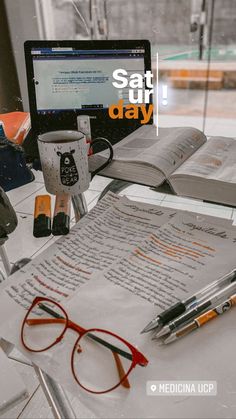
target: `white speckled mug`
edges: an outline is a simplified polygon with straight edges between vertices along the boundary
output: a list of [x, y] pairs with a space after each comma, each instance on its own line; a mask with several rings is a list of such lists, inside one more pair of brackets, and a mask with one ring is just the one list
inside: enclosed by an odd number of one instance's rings
[[[59, 131], [52, 131], [38, 136], [38, 144], [41, 164], [46, 188], [49, 193], [54, 194], [64, 193], [74, 195], [84, 192], [88, 189], [91, 178], [97, 173], [109, 164], [113, 156], [113, 149], [108, 140], [101, 138], [96, 139], [89, 144], [86, 143], [86, 139], [84, 134], [78, 131], [64, 130]], [[111, 152], [106, 162], [90, 173], [88, 165], [88, 147], [100, 142], [104, 142]]]

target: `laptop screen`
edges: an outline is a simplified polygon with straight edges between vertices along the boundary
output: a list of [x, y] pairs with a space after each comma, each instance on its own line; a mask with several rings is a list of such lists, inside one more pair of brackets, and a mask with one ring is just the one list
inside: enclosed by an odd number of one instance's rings
[[[110, 118], [109, 109], [110, 105], [120, 103], [124, 110], [126, 105], [129, 101], [129, 87], [120, 89], [113, 86], [114, 79], [113, 74], [114, 70], [122, 69], [126, 71], [128, 80], [131, 74], [137, 73], [143, 76], [146, 71], [151, 70], [150, 41], [144, 40], [70, 41], [26, 41], [24, 46], [31, 120], [32, 129], [35, 134], [62, 129], [77, 129], [77, 115], [89, 115], [91, 124], [92, 136], [105, 136], [108, 128], [113, 132], [109, 136], [113, 144], [126, 135], [126, 130], [133, 130], [140, 126], [141, 117], [134, 119], [122, 118], [114, 119]], [[100, 131], [100, 127], [104, 133]]]
[[127, 71], [127, 79], [131, 73], [137, 73], [144, 75], [145, 68], [144, 61], [144, 48], [112, 50], [106, 49], [102, 50], [82, 50], [70, 47], [65, 48], [61, 47], [47, 48], [33, 48], [31, 52], [33, 63], [37, 112], [42, 114], [63, 112], [67, 110], [89, 110], [94, 109], [106, 110], [112, 104], [117, 103], [119, 99], [123, 99], [124, 106], [128, 103], [128, 87], [120, 90], [114, 87], [112, 83], [113, 79], [113, 72], [118, 69], [123, 69]]

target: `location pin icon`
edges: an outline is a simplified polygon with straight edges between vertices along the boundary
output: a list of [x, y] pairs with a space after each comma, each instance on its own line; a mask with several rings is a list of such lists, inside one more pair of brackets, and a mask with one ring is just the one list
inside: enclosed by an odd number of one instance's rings
[[152, 384], [151, 387], [150, 387], [152, 392], [155, 392], [157, 388], [158, 387], [154, 384]]

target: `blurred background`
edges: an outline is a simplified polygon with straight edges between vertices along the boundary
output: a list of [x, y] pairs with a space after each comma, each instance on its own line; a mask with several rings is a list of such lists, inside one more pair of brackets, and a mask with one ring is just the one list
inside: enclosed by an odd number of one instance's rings
[[159, 55], [159, 105], [160, 125], [166, 126], [189, 125], [202, 129], [209, 135], [236, 136], [236, 0], [78, 0], [0, 0], [0, 47], [1, 57], [0, 80], [0, 113], [16, 110], [28, 110], [28, 106], [23, 47], [23, 41], [30, 39], [150, 39], [152, 47], [153, 71], [156, 65], [156, 51]]

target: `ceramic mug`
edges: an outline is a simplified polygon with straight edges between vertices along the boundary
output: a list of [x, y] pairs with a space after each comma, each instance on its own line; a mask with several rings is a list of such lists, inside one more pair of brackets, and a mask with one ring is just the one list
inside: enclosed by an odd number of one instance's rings
[[[111, 162], [113, 155], [113, 148], [109, 141], [104, 138], [97, 138], [89, 144], [86, 143], [86, 137], [81, 131], [61, 130], [44, 133], [38, 136], [38, 145], [40, 158], [44, 179], [46, 189], [49, 193], [54, 194], [64, 193], [66, 194], [75, 195], [84, 192], [89, 188], [89, 184], [94, 175], [107, 166]], [[88, 150], [89, 146], [93, 146], [98, 143], [104, 143], [108, 148], [110, 153], [106, 161], [93, 171], [89, 173], [89, 163]]]

